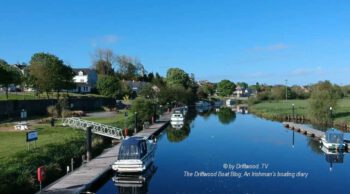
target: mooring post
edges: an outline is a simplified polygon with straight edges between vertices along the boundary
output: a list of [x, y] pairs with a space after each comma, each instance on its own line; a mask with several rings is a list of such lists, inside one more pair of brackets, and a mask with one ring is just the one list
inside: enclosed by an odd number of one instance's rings
[[71, 158], [71, 171], [73, 171], [74, 167], [74, 160], [75, 159]]
[[87, 161], [89, 162], [91, 159], [91, 155], [92, 139], [92, 133], [91, 129], [92, 131], [92, 126], [88, 126], [86, 132], [87, 130], [87, 146], [86, 144], [87, 148]]

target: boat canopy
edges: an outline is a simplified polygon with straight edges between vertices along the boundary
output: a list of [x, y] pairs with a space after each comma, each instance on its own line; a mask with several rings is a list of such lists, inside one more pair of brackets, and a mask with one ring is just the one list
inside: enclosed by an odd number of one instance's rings
[[343, 132], [340, 131], [335, 129], [331, 129], [327, 131], [326, 130], [325, 138], [328, 143], [337, 143], [342, 144], [344, 140], [344, 139], [343, 135], [344, 136]]
[[130, 137], [122, 142], [119, 152], [118, 159], [121, 160], [136, 159], [140, 159], [147, 154], [147, 147], [146, 140], [142, 137]]

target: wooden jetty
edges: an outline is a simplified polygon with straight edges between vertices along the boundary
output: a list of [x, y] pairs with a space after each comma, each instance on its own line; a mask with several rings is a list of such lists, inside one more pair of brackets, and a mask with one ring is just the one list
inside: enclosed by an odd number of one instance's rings
[[[51, 194], [77, 194], [85, 191], [90, 188], [93, 183], [94, 183], [101, 177], [111, 170], [111, 165], [117, 160], [120, 144], [117, 144], [100, 155], [93, 159], [89, 162], [83, 165], [74, 171], [65, 176], [44, 188], [40, 193]], [[149, 138], [153, 135], [155, 135], [165, 128], [169, 122], [171, 117], [171, 113], [164, 113], [161, 117], [155, 124], [151, 125], [146, 129], [143, 129], [134, 136], [140, 136], [144, 137]]]
[[325, 134], [325, 132], [312, 128], [303, 124], [299, 124], [292, 122], [283, 122], [283, 124], [285, 127], [300, 133], [308, 136], [313, 137], [317, 139], [321, 139]]

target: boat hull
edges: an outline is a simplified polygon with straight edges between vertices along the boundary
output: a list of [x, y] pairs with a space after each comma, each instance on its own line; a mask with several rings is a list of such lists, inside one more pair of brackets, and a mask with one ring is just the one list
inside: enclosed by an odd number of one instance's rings
[[139, 173], [144, 171], [145, 170], [153, 163], [155, 154], [156, 146], [157, 145], [152, 145], [150, 152], [146, 154], [143, 158], [139, 159], [118, 160], [112, 165], [112, 169], [117, 172], [120, 173]]
[[341, 150], [345, 149], [345, 144], [343, 143], [330, 143], [325, 140], [325, 138], [322, 138], [321, 141], [324, 147], [330, 150]]

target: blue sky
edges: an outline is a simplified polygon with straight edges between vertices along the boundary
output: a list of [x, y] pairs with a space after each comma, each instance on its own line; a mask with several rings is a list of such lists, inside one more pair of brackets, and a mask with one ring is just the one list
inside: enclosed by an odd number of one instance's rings
[[251, 84], [256, 82], [272, 84], [282, 84], [286, 78], [289, 84], [307, 84], [327, 79], [340, 84], [350, 84], [350, 1], [328, 1], [324, 0], [314, 1], [282, 0], [265, 1], [203, 0], [177, 0], [167, 1], [163, 0], [97, 1], [70, 0], [50, 1], [22, 1], [0, 1], [0, 57], [11, 63], [28, 62], [34, 52], [49, 52], [55, 54], [73, 67], [90, 67], [94, 50], [98, 48], [112, 48], [116, 53], [137, 57], [145, 66], [148, 71], [160, 72], [163, 76], [169, 67], [179, 67], [190, 73], [194, 73], [197, 80], [218, 81], [222, 79], [229, 79], [233, 81], [245, 81]]

